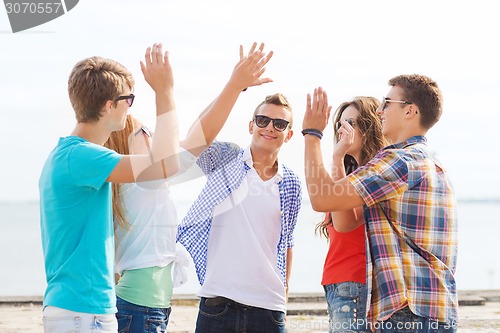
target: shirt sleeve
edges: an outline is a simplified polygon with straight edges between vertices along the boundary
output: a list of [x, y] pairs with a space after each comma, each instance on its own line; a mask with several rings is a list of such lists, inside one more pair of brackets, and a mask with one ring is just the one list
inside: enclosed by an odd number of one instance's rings
[[397, 150], [389, 150], [381, 152], [364, 166], [359, 168], [349, 175], [347, 177], [357, 192], [362, 198], [367, 206], [372, 206], [378, 202], [387, 200], [400, 195], [408, 189], [408, 167], [403, 154]]
[[220, 142], [214, 141], [206, 150], [202, 152], [197, 161], [197, 165], [200, 167], [204, 174], [209, 174], [223, 165], [226, 164], [233, 159], [237, 157], [240, 150], [240, 147], [235, 144], [227, 142]]
[[293, 201], [290, 207], [290, 224], [289, 231], [287, 237], [287, 248], [292, 248], [294, 245], [294, 230], [298, 219], [298, 215], [301, 207], [302, 192], [300, 179], [296, 178], [293, 183], [293, 191], [294, 195], [292, 197]]
[[70, 175], [78, 186], [87, 186], [97, 190], [102, 186], [120, 160], [122, 156], [114, 151], [99, 145], [88, 142], [82, 142], [74, 147], [71, 152], [68, 163]]

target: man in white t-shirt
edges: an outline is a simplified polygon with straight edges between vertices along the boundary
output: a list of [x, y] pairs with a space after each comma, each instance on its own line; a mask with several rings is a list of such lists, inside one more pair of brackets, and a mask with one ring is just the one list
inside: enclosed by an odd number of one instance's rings
[[278, 154], [282, 145], [292, 137], [292, 110], [286, 98], [279, 93], [267, 97], [256, 109], [249, 125], [249, 132], [252, 136], [251, 144], [244, 150], [229, 143], [215, 142], [199, 156], [197, 163], [208, 178], [206, 185], [180, 225], [178, 231], [178, 241], [184, 245], [193, 258], [201, 287], [198, 294], [201, 298], [196, 331], [205, 333], [240, 332], [285, 332], [284, 320], [286, 308], [288, 282], [290, 275], [293, 240], [293, 233], [301, 203], [301, 187], [299, 178], [289, 169], [278, 161]]

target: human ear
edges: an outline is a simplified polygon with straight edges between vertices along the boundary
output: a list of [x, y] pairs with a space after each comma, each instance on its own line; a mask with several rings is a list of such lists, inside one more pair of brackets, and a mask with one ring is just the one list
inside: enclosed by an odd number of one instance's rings
[[114, 102], [112, 100], [108, 100], [105, 104], [103, 108], [102, 112], [106, 112], [107, 113], [111, 112]]
[[293, 135], [293, 130], [290, 129], [286, 137], [285, 138], [284, 142], [288, 142], [291, 138]]

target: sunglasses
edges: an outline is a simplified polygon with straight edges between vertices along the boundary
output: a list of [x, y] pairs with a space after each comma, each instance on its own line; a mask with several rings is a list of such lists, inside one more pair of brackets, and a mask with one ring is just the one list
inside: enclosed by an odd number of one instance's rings
[[[355, 122], [353, 119], [349, 118], [348, 118], [344, 120], [346, 121], [346, 122], [353, 127], [354, 127], [356, 123]], [[339, 131], [342, 126], [342, 121], [339, 121], [335, 123], [335, 130], [338, 131]]]
[[255, 124], [260, 128], [264, 128], [268, 126], [268, 125], [272, 120], [274, 129], [280, 132], [282, 132], [288, 127], [289, 123], [290, 122], [283, 119], [275, 118], [277, 119], [270, 118], [266, 116], [261, 115], [257, 115], [254, 119]]
[[414, 104], [411, 102], [399, 100], [392, 100], [385, 97], [382, 97], [381, 109], [384, 110], [387, 108], [387, 103], [391, 103], [392, 102], [396, 103], [407, 104], [407, 105]]
[[129, 107], [131, 107], [134, 101], [135, 95], [133, 94], [129, 94], [131, 95], [119, 96], [119, 97], [115, 99], [115, 103], [116, 102], [120, 100], [126, 100], [127, 103]]

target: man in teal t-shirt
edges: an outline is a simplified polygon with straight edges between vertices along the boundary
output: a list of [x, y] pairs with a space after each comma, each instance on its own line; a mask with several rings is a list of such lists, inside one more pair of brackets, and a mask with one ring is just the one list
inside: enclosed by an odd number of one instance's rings
[[135, 97], [132, 93], [134, 81], [130, 72], [120, 64], [112, 60], [95, 57], [84, 59], [75, 65], [68, 81], [68, 92], [78, 122], [71, 135], [61, 139], [46, 161], [39, 182], [41, 231], [47, 281], [47, 287], [43, 304], [43, 319], [45, 332], [69, 332], [78, 327], [80, 332], [117, 332], [113, 263], [114, 259], [114, 234], [112, 218], [111, 191], [110, 182], [124, 183], [164, 178], [176, 172], [177, 163], [169, 163], [164, 174], [161, 161], [169, 157], [170, 162], [177, 156], [179, 142], [173, 95], [173, 79], [167, 51], [163, 54], [161, 43], [146, 50], [145, 62], [141, 62], [141, 68], [146, 80], [155, 92], [157, 121], [154, 135], [161, 144], [153, 144], [151, 155], [122, 155], [103, 147], [111, 132], [123, 129], [126, 124], [126, 114]]
[[[40, 184], [42, 242], [44, 250], [48, 285], [43, 303], [77, 312], [108, 314], [116, 312], [113, 280], [107, 278], [113, 275], [113, 262], [106, 259], [114, 257], [113, 226], [110, 222], [112, 212], [110, 203], [111, 195], [110, 182], [105, 182], [122, 156], [113, 151], [87, 141], [77, 135], [59, 139], [57, 147], [51, 153], [42, 172]], [[74, 302], [76, 297], [79, 302]]]

